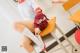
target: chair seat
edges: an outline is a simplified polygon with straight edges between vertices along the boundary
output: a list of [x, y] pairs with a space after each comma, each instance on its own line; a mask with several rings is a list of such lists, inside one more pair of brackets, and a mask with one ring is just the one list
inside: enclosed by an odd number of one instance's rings
[[40, 35], [43, 37], [50, 33], [54, 31], [55, 29], [56, 23], [55, 25], [56, 19], [53, 17], [49, 20], [47, 28], [40, 32]]
[[80, 23], [80, 10], [79, 10], [73, 14], [70, 18], [74, 23]]

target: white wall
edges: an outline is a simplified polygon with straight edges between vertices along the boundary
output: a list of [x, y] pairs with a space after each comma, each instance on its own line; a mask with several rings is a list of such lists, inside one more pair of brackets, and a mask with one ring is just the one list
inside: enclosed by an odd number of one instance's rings
[[[20, 48], [19, 42], [20, 43], [20, 37], [22, 36], [18, 32], [14, 30], [14, 25], [13, 24], [14, 24], [14, 21], [18, 20], [18, 18], [21, 18], [19, 17], [19, 13], [15, 10], [16, 9], [11, 6], [8, 2], [7, 0], [0, 0], [0, 47], [2, 46], [7, 46], [7, 49], [8, 49], [8, 53], [26, 53], [25, 50], [23, 48]], [[0, 53], [2, 53], [0, 49]], [[0, 48], [1, 49], [1, 48]]]

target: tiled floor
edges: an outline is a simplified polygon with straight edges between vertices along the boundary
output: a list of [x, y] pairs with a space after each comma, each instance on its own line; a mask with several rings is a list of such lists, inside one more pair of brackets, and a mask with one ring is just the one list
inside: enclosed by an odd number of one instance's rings
[[[67, 49], [68, 53], [80, 53], [80, 47], [76, 42], [74, 38], [74, 35], [73, 35], [67, 39], [71, 40], [70, 41], [74, 46], [75, 47], [79, 50], [78, 51], [74, 51], [76, 50], [71, 46], [73, 45], [69, 44], [69, 42], [65, 40], [65, 41], [62, 42], [63, 46]], [[59, 45], [55, 46], [57, 47], [51, 49], [51, 50], [48, 51], [48, 53], [61, 53], [59, 52], [64, 53], [65, 53], [64, 49]]]
[[[66, 40], [65, 39], [62, 43], [64, 47], [65, 47], [68, 52], [69, 53], [78, 53], [80, 52], [80, 44], [79, 46], [75, 40], [75, 38], [74, 34], [72, 35], [67, 39], [72, 43], [72, 46], [70, 43]], [[58, 30], [55, 31], [58, 33], [54, 34], [53, 33], [53, 37], [49, 37], [43, 41], [46, 43], [47, 47], [55, 41], [56, 41], [56, 38], [55, 40], [54, 35], [57, 35], [58, 39], [59, 38], [63, 36], [59, 33], [61, 32], [58, 32]], [[57, 46], [49, 50], [48, 53], [61, 53], [59, 52], [64, 53], [65, 53], [65, 50], [61, 47], [62, 46], [58, 44]], [[74, 47], [78, 49], [78, 51], [76, 52], [74, 48], [72, 47], [73, 44]], [[39, 50], [41, 49], [38, 50], [38, 48], [36, 49], [38, 53]]]

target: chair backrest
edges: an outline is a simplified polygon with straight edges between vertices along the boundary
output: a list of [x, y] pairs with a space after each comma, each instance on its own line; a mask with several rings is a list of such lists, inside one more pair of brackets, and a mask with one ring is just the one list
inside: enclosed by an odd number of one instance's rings
[[63, 6], [66, 11], [73, 7], [75, 5], [79, 3], [80, 1], [80, 0], [69, 0], [69, 1], [63, 4]]

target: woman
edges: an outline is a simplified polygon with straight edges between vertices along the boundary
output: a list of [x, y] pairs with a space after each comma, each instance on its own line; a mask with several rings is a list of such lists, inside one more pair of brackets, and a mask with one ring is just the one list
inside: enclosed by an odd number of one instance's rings
[[[24, 32], [27, 32], [28, 31], [28, 33], [26, 35], [24, 35], [24, 37], [23, 37], [23, 41], [21, 42], [22, 44], [20, 45], [25, 48], [29, 53], [37, 53], [34, 51], [34, 49], [31, 43], [33, 42], [31, 40], [30, 38], [33, 38], [33, 37], [30, 36], [35, 36], [30, 32], [31, 31], [34, 32], [34, 28], [33, 28], [33, 20], [35, 15], [35, 13], [34, 13], [35, 9], [37, 9], [39, 7], [34, 0], [18, 0], [18, 9], [22, 17], [22, 20], [20, 22], [16, 22], [15, 26], [16, 30], [18, 30], [20, 32], [24, 33]], [[40, 43], [38, 39], [34, 37], [34, 38], [36, 41], [34, 41], [37, 44], [41, 46], [42, 44], [41, 45], [37, 43]], [[30, 31], [29, 31], [30, 30]], [[29, 38], [30, 37], [30, 38]], [[42, 47], [43, 47], [43, 46]]]

